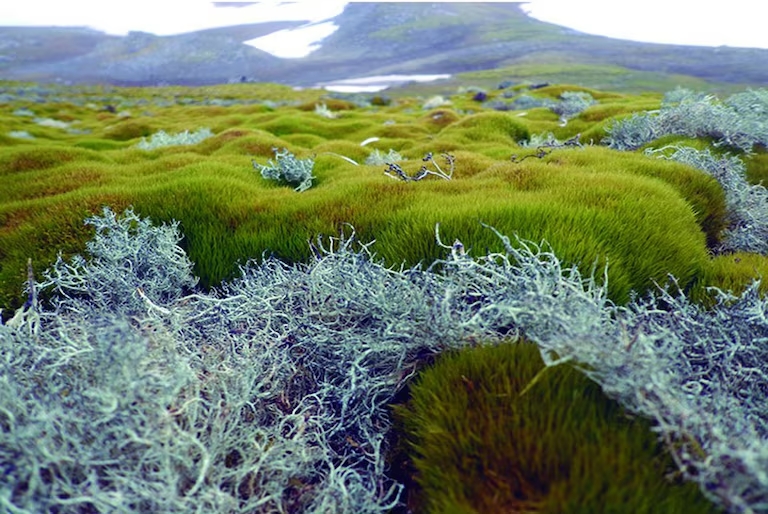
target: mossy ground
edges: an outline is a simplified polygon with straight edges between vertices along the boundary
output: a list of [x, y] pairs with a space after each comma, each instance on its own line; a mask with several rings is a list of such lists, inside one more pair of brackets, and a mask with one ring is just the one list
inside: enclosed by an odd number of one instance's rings
[[683, 484], [676, 478], [674, 463], [654, 435], [649, 421], [627, 415], [619, 405], [604, 396], [599, 386], [568, 364], [547, 369], [533, 387], [528, 387], [544, 366], [536, 344], [508, 340], [496, 346], [483, 346], [442, 356], [411, 385], [409, 399], [392, 407], [403, 438], [398, 443], [399, 452], [393, 458], [394, 465], [403, 470], [409, 467], [414, 478], [408, 501], [411, 512], [438, 513], [499, 513], [534, 512], [543, 514], [580, 513], [696, 513], [719, 512], [692, 483]]
[[[310, 258], [309, 240], [320, 234], [337, 234], [344, 223], [353, 224], [361, 241], [377, 240], [372, 249], [391, 266], [427, 264], [445, 255], [434, 239], [435, 223], [440, 223], [443, 241], [462, 240], [473, 256], [500, 249], [498, 238], [481, 224], [534, 241], [547, 240], [561, 259], [587, 269], [608, 265], [608, 292], [613, 301], [626, 302], [632, 291], [643, 292], [672, 275], [706, 302], [705, 286], [716, 285], [737, 290], [768, 268], [765, 257], [753, 255], [711, 257], [726, 221], [724, 194], [715, 180], [692, 168], [636, 153], [621, 153], [597, 146], [612, 119], [659, 106], [660, 96], [608, 93], [571, 86], [553, 86], [536, 91], [537, 96], [555, 98], [564, 91], [588, 91], [598, 102], [565, 125], [546, 108], [504, 113], [486, 109], [468, 94], [454, 95], [450, 105], [431, 110], [421, 108], [425, 99], [399, 98], [388, 105], [359, 105], [326, 97], [318, 90], [294, 91], [282, 86], [245, 84], [207, 88], [105, 89], [73, 89], [64, 97], [41, 103], [19, 99], [0, 105], [0, 184], [0, 305], [6, 314], [21, 305], [28, 257], [37, 273], [50, 266], [59, 251], [66, 256], [83, 252], [91, 233], [82, 220], [108, 205], [117, 213], [130, 206], [156, 223], [179, 219], [185, 248], [204, 287], [214, 286], [236, 274], [238, 264], [267, 253], [295, 263]], [[521, 461], [516, 477], [496, 475], [502, 490], [512, 478], [529, 489], [537, 501], [563, 502], [584, 493], [588, 502], [604, 494], [617, 503], [634, 489], [609, 480], [614, 473], [625, 473], [634, 457], [612, 459], [610, 452], [601, 450], [600, 457], [618, 468], [596, 469], [592, 461], [576, 459], [569, 464], [602, 477], [582, 493], [549, 478], [532, 479]], [[384, 175], [386, 167], [362, 165], [373, 149], [398, 151], [407, 159], [398, 164], [411, 175], [420, 170], [425, 153], [450, 153], [456, 158], [452, 181], [432, 176], [420, 182], [402, 182]], [[286, 148], [300, 158], [315, 158], [313, 188], [301, 193], [262, 178], [252, 165], [273, 158], [275, 148]], [[162, 129], [169, 134], [209, 127], [215, 135], [192, 146], [171, 146], [147, 151], [135, 148], [140, 139]], [[519, 143], [546, 131], [562, 139], [580, 135], [583, 148], [554, 148], [543, 156]], [[590, 386], [570, 377], [576, 395], [588, 396], [594, 410], [611, 410]], [[765, 154], [760, 152], [748, 162], [751, 180], [764, 180]], [[445, 497], [446, 504], [468, 509], [465, 498], [478, 498], [479, 490]], [[313, 110], [321, 102], [337, 114], [335, 119], [323, 118]], [[37, 117], [67, 122], [67, 128], [40, 124]], [[19, 108], [34, 112], [34, 117], [15, 113]], [[513, 435], [497, 426], [497, 437]], [[9, 135], [24, 130], [31, 138]], [[361, 147], [362, 141], [374, 137], [379, 139]], [[499, 505], [521, 500], [507, 497]]]
[[674, 89], [679, 86], [697, 90], [713, 91], [722, 94], [736, 93], [743, 90], [745, 86], [732, 84], [713, 82], [689, 76], [635, 70], [611, 65], [585, 64], [569, 62], [569, 56], [552, 54], [548, 63], [543, 63], [534, 61], [542, 54], [535, 54], [534, 58], [528, 62], [517, 61], [507, 66], [500, 66], [494, 69], [459, 73], [453, 78], [438, 81], [408, 84], [396, 88], [387, 93], [396, 98], [419, 95], [449, 94], [455, 92], [458, 86], [469, 84], [489, 90], [494, 90], [501, 81], [510, 81], [519, 88], [525, 88], [527, 84], [578, 84], [582, 86], [607, 92], [617, 91], [639, 97], [663, 93]]
[[[238, 262], [270, 252], [290, 261], [309, 258], [308, 239], [320, 233], [336, 233], [343, 222], [355, 225], [361, 238], [378, 239], [377, 251], [390, 265], [427, 263], [443, 255], [431, 236], [438, 221], [448, 237], [461, 238], [478, 253], [499, 245], [481, 223], [534, 240], [547, 239], [565, 260], [587, 266], [609, 264], [609, 286], [613, 299], [625, 301], [631, 290], [643, 290], [672, 272], [686, 285], [708, 267], [707, 247], [716, 243], [724, 222], [724, 200], [716, 182], [695, 170], [635, 154], [622, 154], [598, 147], [555, 150], [542, 159], [529, 158], [514, 164], [510, 156], [526, 157], [536, 151], [517, 146], [533, 134], [550, 131], [562, 139], [599, 130], [614, 117], [657, 105], [658, 98], [603, 92], [576, 86], [551, 86], [535, 92], [541, 97], [555, 98], [569, 90], [590, 92], [599, 102], [565, 126], [546, 108], [510, 113], [483, 109], [467, 95], [456, 95], [449, 106], [427, 112], [418, 99], [361, 107], [352, 102], [322, 97], [320, 91], [296, 91], [266, 84], [200, 88], [72, 90], [66, 98], [41, 104], [18, 101], [4, 105], [0, 115], [8, 131], [27, 131], [34, 139], [8, 137], [0, 153], [0, 171], [5, 185], [0, 192], [0, 303], [6, 310], [19, 307], [27, 257], [38, 271], [49, 266], [58, 251], [68, 254], [81, 251], [90, 235], [80, 220], [107, 203], [117, 210], [132, 204], [140, 214], [159, 221], [180, 220], [186, 246], [204, 286], [212, 286], [234, 275]], [[419, 170], [424, 154], [448, 152], [456, 156], [454, 179], [449, 182], [434, 177], [418, 183], [400, 183], [384, 175], [383, 166], [354, 166], [340, 155], [362, 164], [373, 149], [399, 151], [407, 160], [399, 164], [410, 174]], [[264, 164], [276, 148], [286, 148], [301, 158], [315, 157], [315, 186], [301, 194], [262, 179], [251, 164], [251, 160]], [[215, 135], [196, 145], [165, 147], [147, 151], [136, 148], [136, 143], [161, 129], [169, 134], [209, 127]], [[313, 112], [316, 104], [323, 103], [338, 115], [331, 120]], [[39, 125], [39, 117], [68, 123], [67, 128]], [[34, 112], [34, 117], [13, 114], [22, 108]], [[363, 147], [359, 144], [372, 136], [380, 139]]]

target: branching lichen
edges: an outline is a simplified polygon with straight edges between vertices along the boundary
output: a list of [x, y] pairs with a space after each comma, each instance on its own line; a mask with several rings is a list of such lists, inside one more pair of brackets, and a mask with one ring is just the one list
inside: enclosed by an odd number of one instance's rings
[[387, 433], [391, 426], [385, 407], [413, 375], [424, 358], [449, 349], [520, 335], [537, 343], [546, 365], [571, 361], [636, 414], [652, 418], [685, 478], [697, 482], [705, 494], [732, 512], [764, 512], [768, 499], [768, 365], [768, 305], [755, 284], [738, 298], [721, 293], [715, 309], [705, 310], [690, 302], [674, 284], [619, 307], [608, 300], [605, 275], [583, 275], [575, 266], [565, 266], [548, 246], [499, 235], [504, 251], [473, 258], [459, 240], [448, 246], [435, 236], [448, 255], [429, 268], [388, 269], [374, 259], [369, 244], [358, 244], [353, 234], [318, 240], [311, 263], [290, 265], [273, 258], [243, 264], [239, 278], [211, 292], [181, 292], [194, 282], [186, 256], [178, 249], [176, 225], [157, 227], [129, 212], [119, 220], [109, 209], [89, 222], [97, 228], [89, 258], [57, 263], [38, 287], [54, 293], [49, 303], [28, 305], [12, 325], [0, 325], [0, 464], [6, 486], [0, 492], [0, 507], [9, 511], [50, 512], [387, 512], [398, 503], [402, 487], [386, 476]]
[[432, 164], [435, 169], [434, 171], [428, 169], [426, 165], [422, 166], [415, 176], [408, 175], [399, 165], [394, 162], [387, 162], [388, 167], [384, 174], [390, 178], [399, 179], [406, 182], [419, 181], [425, 178], [429, 175], [437, 176], [446, 180], [451, 180], [455, 167], [455, 157], [447, 153], [441, 154], [448, 166], [448, 171], [444, 171], [435, 160], [433, 155], [430, 151], [422, 160]]
[[162, 130], [153, 134], [148, 141], [144, 136], [136, 146], [143, 150], [153, 150], [159, 148], [170, 146], [189, 145], [194, 145], [214, 135], [209, 128], [202, 128], [192, 133], [186, 130], [182, 132], [174, 134], [169, 134]]
[[312, 181], [315, 177], [311, 174], [314, 166], [314, 160], [310, 158], [300, 159], [286, 149], [280, 150], [274, 147], [275, 157], [275, 162], [269, 160], [266, 166], [253, 161], [254, 168], [260, 172], [263, 178], [280, 182], [284, 182], [295, 186], [296, 192], [302, 192], [308, 189], [312, 186]]

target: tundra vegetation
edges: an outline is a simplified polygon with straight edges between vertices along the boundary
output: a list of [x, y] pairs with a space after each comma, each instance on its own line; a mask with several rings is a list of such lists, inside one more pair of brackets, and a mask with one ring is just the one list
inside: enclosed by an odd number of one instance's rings
[[0, 89], [0, 441], [0, 507], [9, 512], [671, 512], [768, 513], [768, 319], [762, 277], [768, 268], [768, 194], [760, 182], [768, 176], [768, 91], [752, 89], [720, 99], [683, 89], [660, 95], [621, 94], [568, 85], [467, 89], [440, 98], [403, 96], [384, 102], [267, 84], [129, 89], [4, 83]]

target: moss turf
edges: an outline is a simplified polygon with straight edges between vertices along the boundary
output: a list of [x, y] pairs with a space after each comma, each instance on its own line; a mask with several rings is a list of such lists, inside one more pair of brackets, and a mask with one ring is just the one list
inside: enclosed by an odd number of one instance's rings
[[[387, 105], [363, 105], [331, 98], [316, 90], [295, 91], [283, 86], [247, 84], [221, 87], [132, 89], [106, 88], [61, 89], [44, 101], [20, 93], [0, 106], [0, 306], [7, 313], [21, 305], [28, 257], [37, 273], [50, 266], [58, 254], [82, 253], [92, 235], [82, 221], [108, 204], [116, 213], [129, 206], [157, 223], [179, 219], [186, 249], [205, 288], [234, 276], [238, 263], [269, 253], [296, 263], [310, 258], [308, 240], [320, 234], [337, 234], [344, 223], [353, 224], [361, 241], [376, 239], [373, 250], [391, 266], [427, 264], [445, 255], [434, 239], [435, 223], [440, 223], [443, 240], [461, 239], [474, 256], [500, 249], [498, 240], [482, 223], [533, 241], [547, 240], [562, 260], [586, 268], [608, 265], [608, 288], [611, 298], [620, 303], [674, 274], [683, 288], [696, 290], [703, 300], [707, 284], [737, 289], [768, 268], [765, 257], [746, 254], [713, 258], [708, 250], [718, 242], [726, 221], [724, 194], [715, 180], [692, 168], [636, 153], [619, 153], [598, 145], [612, 119], [659, 106], [659, 95], [629, 95], [555, 85], [536, 92], [537, 96], [555, 98], [564, 91], [588, 91], [598, 102], [565, 125], [546, 108], [498, 113], [473, 101], [471, 93], [454, 95], [449, 104], [430, 111], [421, 107], [427, 98], [400, 98]], [[567, 497], [592, 502], [612, 486], [613, 468], [598, 467], [600, 481], [575, 494], [573, 482], [555, 477], [555, 469], [538, 470], [535, 481], [528, 463], [520, 461], [508, 476], [492, 466], [485, 472], [501, 485], [490, 487], [493, 493], [516, 483], [522, 496], [499, 496], [494, 506], [534, 503], [539, 512], [580, 512]], [[456, 168], [450, 181], [433, 176], [418, 182], [404, 182], [385, 176], [386, 166], [363, 165], [372, 150], [396, 150], [406, 159], [398, 164], [411, 175], [419, 171], [426, 153], [454, 155]], [[266, 164], [278, 148], [315, 161], [313, 187], [302, 193], [261, 177], [251, 163]], [[208, 127], [215, 135], [199, 143], [142, 150], [135, 145], [160, 129], [171, 134]], [[432, 497], [433, 512], [492, 512], [476, 502], [482, 492], [455, 488], [455, 495]], [[579, 136], [584, 147], [555, 148], [543, 155], [520, 144], [545, 131], [563, 139]], [[422, 451], [422, 486], [436, 490], [443, 478], [428, 474], [440, 461], [426, 462]], [[766, 177], [765, 154], [757, 154], [748, 163], [750, 178], [756, 182]], [[424, 451], [429, 424], [419, 414], [408, 423]], [[566, 473], [596, 472], [595, 464], [575, 454]], [[613, 454], [598, 444], [599, 458], [625, 466], [636, 457]], [[481, 454], [497, 444], [487, 439], [472, 441], [460, 441]], [[460, 454], [456, 463], [478, 481], [469, 453]], [[619, 505], [635, 487], [626, 486], [608, 496]], [[338, 114], [332, 120], [314, 112], [319, 102]], [[520, 438], [520, 433], [499, 426], [494, 437]], [[573, 383], [568, 385], [593, 398], [594, 386]], [[584, 408], [614, 411], [601, 400]], [[480, 377], [468, 379], [479, 388], [504, 386], [476, 382]], [[638, 513], [654, 502], [638, 499]], [[32, 86], [5, 84], [8, 91]], [[515, 453], [513, 441], [498, 442]], [[612, 437], [636, 438], [614, 430]], [[577, 432], [591, 438], [590, 426]], [[649, 441], [638, 451], [653, 452]], [[455, 474], [440, 487], [451, 486]]]

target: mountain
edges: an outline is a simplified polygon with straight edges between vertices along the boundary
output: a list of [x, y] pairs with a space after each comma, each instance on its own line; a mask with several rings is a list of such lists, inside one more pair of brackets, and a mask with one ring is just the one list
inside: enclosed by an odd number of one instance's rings
[[259, 76], [265, 81], [280, 80], [279, 70], [285, 65], [284, 60], [242, 42], [263, 36], [278, 30], [294, 28], [306, 22], [270, 22], [211, 29], [171, 36], [158, 36], [143, 32], [131, 32], [125, 36], [113, 36], [87, 28], [37, 27], [0, 27], [0, 78], [9, 80], [66, 81], [77, 83], [106, 83], [118, 85], [154, 85], [159, 83], [193, 85], [205, 85], [226, 82], [234, 77]]
[[768, 50], [724, 47], [703, 47], [641, 43], [590, 35], [528, 17], [518, 3], [397, 3], [353, 2], [332, 21], [339, 27], [315, 52], [302, 59], [282, 59], [241, 43], [277, 30], [294, 28], [306, 22], [274, 22], [220, 28], [164, 37], [134, 31], [123, 38], [81, 28], [0, 28], [0, 78], [17, 80], [103, 82], [121, 85], [150, 85], [158, 83], [200, 85], [228, 82], [243, 77], [249, 80], [279, 82], [299, 86], [310, 86], [323, 82], [373, 75], [457, 73], [522, 65], [591, 65], [597, 70], [615, 67], [642, 72], [687, 75], [712, 82], [759, 86], [768, 83]]
[[[585, 34], [568, 28], [536, 20], [526, 15], [518, 3], [472, 3], [351, 3], [335, 21], [340, 28], [324, 41], [321, 48], [303, 60], [302, 68], [310, 70], [325, 69], [329, 77], [399, 73], [453, 73], [531, 63], [576, 63], [623, 66], [630, 69], [690, 75], [708, 80], [737, 83], [768, 84], [768, 50], [719, 47], [703, 47], [641, 43]], [[297, 74], [291, 79], [309, 84]]]

